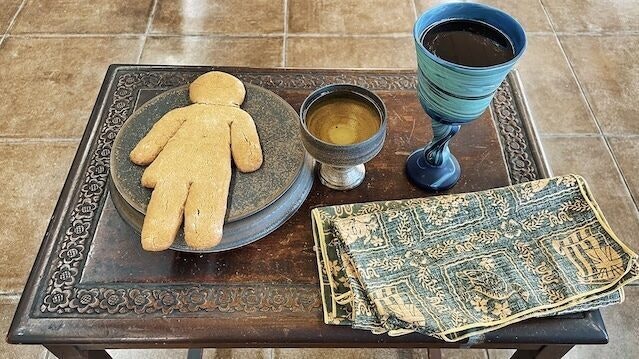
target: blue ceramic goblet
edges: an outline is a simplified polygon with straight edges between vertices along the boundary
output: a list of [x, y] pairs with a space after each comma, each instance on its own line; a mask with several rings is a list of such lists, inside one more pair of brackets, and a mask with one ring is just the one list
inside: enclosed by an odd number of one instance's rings
[[[449, 140], [459, 131], [461, 125], [477, 119], [489, 105], [497, 89], [523, 53], [526, 46], [526, 39], [524, 29], [514, 18], [502, 11], [488, 6], [472, 3], [447, 3], [433, 8], [422, 14], [416, 22], [413, 31], [417, 55], [418, 71], [418, 95], [421, 105], [432, 121], [433, 139], [425, 148], [421, 148], [412, 153], [407, 159], [406, 168], [409, 179], [421, 188], [434, 191], [446, 190], [454, 186], [460, 177], [461, 171], [458, 161], [451, 153], [448, 147]], [[514, 50], [514, 57], [509, 61], [492, 66], [482, 67], [465, 66], [444, 60], [431, 53], [422, 43], [422, 38], [427, 29], [448, 20], [473, 20], [485, 23], [502, 32], [512, 43]]]

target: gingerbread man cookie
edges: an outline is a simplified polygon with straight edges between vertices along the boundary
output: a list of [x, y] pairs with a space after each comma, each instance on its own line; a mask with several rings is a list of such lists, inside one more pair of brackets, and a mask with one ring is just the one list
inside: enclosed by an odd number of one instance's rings
[[197, 78], [189, 87], [189, 96], [193, 105], [175, 109], [164, 115], [130, 153], [131, 162], [140, 165], [147, 165], [141, 180], [143, 186], [153, 190], [144, 221], [141, 238], [143, 249], [151, 251], [160, 251], [170, 247], [184, 218], [185, 242], [194, 249], [210, 248], [218, 244], [222, 238], [231, 174], [231, 156], [238, 170], [249, 173], [260, 168], [263, 159], [257, 131], [251, 115], [238, 107], [243, 103], [246, 91], [241, 81], [233, 76], [222, 72], [209, 72]]

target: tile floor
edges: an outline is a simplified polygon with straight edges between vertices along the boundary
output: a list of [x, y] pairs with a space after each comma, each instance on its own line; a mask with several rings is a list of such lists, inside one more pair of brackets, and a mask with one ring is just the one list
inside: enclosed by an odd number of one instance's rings
[[[415, 59], [410, 29], [417, 14], [442, 0], [246, 0], [242, 1], [158, 0], [65, 1], [41, 0], [0, 0], [0, 169], [0, 246], [7, 249], [0, 254], [0, 332], [5, 333], [95, 98], [108, 63], [163, 63], [279, 67], [415, 68]], [[556, 174], [575, 172], [586, 176], [615, 231], [634, 248], [639, 250], [639, 105], [639, 3], [632, 0], [481, 0], [514, 14], [529, 32], [530, 48], [518, 67], [549, 162]], [[631, 287], [624, 304], [603, 311], [612, 342], [606, 347], [578, 347], [568, 354], [568, 358], [632, 358], [639, 349], [639, 287]], [[381, 350], [377, 351], [268, 349], [262, 350], [207, 350], [206, 358], [330, 358], [425, 358], [426, 351]], [[52, 358], [40, 347], [19, 347], [0, 343], [0, 358]], [[184, 357], [184, 351], [112, 351], [115, 358]], [[506, 358], [509, 351], [468, 351], [444, 350], [444, 358]]]

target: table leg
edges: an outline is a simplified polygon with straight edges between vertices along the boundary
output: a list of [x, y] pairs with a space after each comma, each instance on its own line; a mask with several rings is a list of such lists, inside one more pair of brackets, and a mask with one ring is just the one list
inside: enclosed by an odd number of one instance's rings
[[428, 359], [442, 359], [441, 353], [441, 349], [437, 348], [429, 348], [428, 351]]
[[574, 347], [571, 345], [549, 345], [543, 346], [537, 350], [524, 350], [518, 349], [511, 357], [511, 359], [557, 359], [561, 358]]
[[188, 351], [187, 355], [187, 359], [202, 359], [203, 355], [203, 349], [201, 348], [189, 348]]
[[71, 345], [45, 345], [45, 348], [48, 350], [59, 359], [113, 359], [105, 350], [82, 350], [75, 346]]

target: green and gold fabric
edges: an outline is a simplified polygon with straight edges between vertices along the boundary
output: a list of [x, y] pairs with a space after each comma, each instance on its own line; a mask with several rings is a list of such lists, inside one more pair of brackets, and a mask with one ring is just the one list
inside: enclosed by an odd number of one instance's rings
[[312, 210], [313, 227], [324, 307], [325, 322], [394, 335], [418, 332], [448, 341], [456, 341], [529, 318], [593, 309], [623, 301], [623, 286], [639, 276], [636, 254], [614, 235], [582, 177], [569, 175], [480, 192], [416, 199], [323, 207]]

